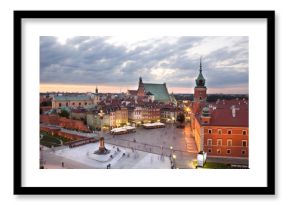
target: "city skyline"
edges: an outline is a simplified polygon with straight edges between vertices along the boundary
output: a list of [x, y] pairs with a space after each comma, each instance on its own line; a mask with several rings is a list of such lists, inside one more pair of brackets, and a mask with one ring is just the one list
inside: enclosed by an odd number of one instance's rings
[[162, 83], [166, 82], [169, 92], [180, 93], [193, 93], [194, 87], [194, 83], [193, 78], [196, 78], [198, 74], [200, 57], [202, 57], [203, 72], [207, 81], [208, 93], [241, 94], [248, 94], [248, 37], [191, 37], [187, 36], [179, 37], [159, 37], [151, 38], [141, 37], [137, 38], [115, 37], [90, 37], [81, 36], [77, 37], [40, 37], [40, 92], [51, 92], [55, 91], [64, 92], [93, 92], [97, 85], [100, 92], [125, 92], [129, 89], [137, 89], [138, 77], [142, 76], [144, 82], [157, 83]]

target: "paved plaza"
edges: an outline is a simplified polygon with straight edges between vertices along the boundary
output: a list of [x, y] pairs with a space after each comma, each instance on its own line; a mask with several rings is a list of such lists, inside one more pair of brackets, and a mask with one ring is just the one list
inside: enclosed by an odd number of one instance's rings
[[106, 142], [112, 144], [124, 147], [133, 148], [137, 150], [140, 150], [161, 155], [171, 156], [174, 155], [176, 156], [176, 160], [175, 160], [177, 168], [192, 168], [192, 162], [195, 157], [196, 159], [197, 150], [195, 142], [191, 131], [190, 124], [187, 124], [184, 129], [176, 128], [175, 124], [167, 124], [165, 128], [149, 129], [137, 128], [136, 133], [133, 133], [121, 135], [102, 134]]
[[[192, 168], [192, 162], [196, 155], [197, 152], [193, 136], [189, 124], [183, 129], [176, 128], [174, 124], [167, 124], [165, 128], [149, 129], [145, 129], [141, 127], [136, 129], [136, 133], [127, 134], [114, 136], [108, 133], [99, 133], [98, 136], [102, 135], [105, 140], [105, 146], [111, 149], [114, 147], [118, 147], [125, 153], [122, 157], [118, 156], [110, 162], [111, 168], [140, 169], [153, 168], [151, 169], [166, 168], [170, 169], [173, 162], [174, 164], [176, 168]], [[42, 150], [42, 157], [45, 162], [45, 168], [105, 168], [108, 163], [102, 163], [88, 158], [87, 153], [98, 148], [98, 143], [93, 143], [70, 149], [70, 148], [64, 146], [57, 148], [53, 151], [50, 149]], [[175, 155], [177, 158], [173, 161], [172, 156]], [[61, 162], [64, 162], [65, 166], [63, 167], [62, 166]]]

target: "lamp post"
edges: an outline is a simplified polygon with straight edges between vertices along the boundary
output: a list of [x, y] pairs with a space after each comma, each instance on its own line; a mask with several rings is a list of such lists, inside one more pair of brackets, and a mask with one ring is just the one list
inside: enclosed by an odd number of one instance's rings
[[[40, 144], [40, 169], [44, 169], [44, 165], [43, 152], [42, 146]], [[42, 140], [43, 137], [43, 136], [44, 135], [40, 134]]]
[[172, 157], [173, 153], [173, 146], [170, 146], [170, 157]]
[[176, 155], [174, 154], [172, 155], [173, 161], [173, 168], [176, 168]]

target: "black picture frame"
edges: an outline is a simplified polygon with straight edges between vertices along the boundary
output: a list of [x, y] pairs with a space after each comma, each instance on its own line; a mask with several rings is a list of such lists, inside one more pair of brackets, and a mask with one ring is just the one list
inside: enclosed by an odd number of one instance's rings
[[[216, 195], [222, 194], [231, 195], [271, 195], [275, 194], [275, 104], [275, 11], [14, 11], [14, 194], [19, 195], [45, 195], [49, 194], [60, 195], [117, 195], [121, 194], [140, 195]], [[176, 18], [180, 19], [191, 18], [222, 19], [267, 19], [267, 82], [271, 82], [267, 87], [267, 126], [267, 157], [267, 187], [26, 187], [22, 186], [22, 151], [21, 147], [22, 141], [22, 124], [21, 120], [22, 114], [21, 104], [23, 95], [22, 91], [22, 73], [26, 71], [22, 71], [22, 19], [75, 18], [81, 19], [92, 18], [135, 18], [139, 19], [154, 18]]]

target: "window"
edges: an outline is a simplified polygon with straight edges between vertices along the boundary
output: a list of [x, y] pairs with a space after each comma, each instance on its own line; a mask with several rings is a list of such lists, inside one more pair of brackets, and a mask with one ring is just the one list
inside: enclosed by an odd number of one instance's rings
[[219, 149], [217, 149], [217, 154], [221, 154], [221, 150]]
[[208, 133], [211, 134], [212, 134], [212, 129], [208, 129]]
[[232, 134], [232, 130], [228, 130], [228, 134], [231, 135]]
[[79, 106], [81, 106], [81, 102], [80, 101]]
[[59, 107], [63, 106], [61, 105], [63, 104], [59, 103]]
[[87, 105], [87, 102], [85, 102], [85, 105]]
[[207, 141], [207, 145], [210, 146], [212, 146], [212, 139], [208, 139]]
[[218, 129], [218, 134], [222, 134], [222, 130], [220, 129]]
[[68, 102], [67, 101], [66, 106], [68, 106]]
[[75, 104], [73, 101], [72, 105], [74, 106]]
[[217, 145], [220, 146], [222, 146], [222, 139], [218, 139], [217, 141]]
[[247, 141], [246, 140], [242, 140], [242, 145], [243, 147], [247, 147]]
[[212, 149], [210, 147], [208, 150], [208, 153], [211, 153], [212, 151]]
[[231, 149], [227, 149], [227, 154], [231, 154]]
[[246, 130], [244, 130], [242, 131], [243, 135], [246, 135], [247, 134]]
[[246, 151], [244, 150], [242, 150], [242, 155], [245, 155], [246, 153]]
[[227, 146], [230, 146], [228, 147], [232, 146], [232, 141], [233, 140], [229, 139], [227, 141]]

